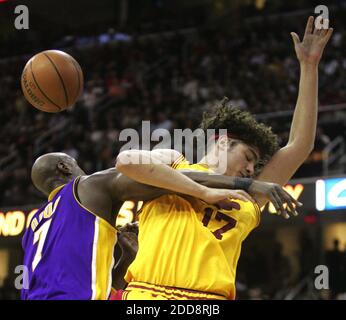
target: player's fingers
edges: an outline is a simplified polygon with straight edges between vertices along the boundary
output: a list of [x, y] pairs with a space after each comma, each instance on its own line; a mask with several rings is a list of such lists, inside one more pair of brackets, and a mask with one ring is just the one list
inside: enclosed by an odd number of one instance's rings
[[313, 29], [312, 34], [317, 35], [319, 35], [322, 29], [323, 24], [323, 20], [321, 16], [317, 17], [314, 21], [313, 25]]
[[251, 201], [248, 198], [238, 193], [232, 193], [230, 196], [231, 199], [235, 199], [240, 200], [246, 202]]
[[280, 209], [281, 214], [284, 218], [288, 219], [289, 217], [289, 216], [283, 205], [283, 203], [276, 191], [272, 191], [274, 192], [272, 194], [278, 205]]
[[298, 212], [296, 211], [296, 207], [298, 207], [302, 206], [302, 204], [289, 194], [287, 191], [280, 187], [279, 186], [276, 190], [278, 194], [289, 207], [290, 211], [295, 215], [298, 215]]
[[305, 32], [304, 36], [312, 33], [313, 29], [314, 16], [313, 18], [313, 16], [309, 16], [308, 20], [306, 25]]
[[300, 42], [299, 36], [295, 33], [293, 32], [289, 33], [291, 34], [294, 44], [294, 45], [298, 45]]
[[138, 230], [138, 223], [131, 223], [128, 228], [129, 231], [132, 232], [137, 232]]
[[298, 207], [302, 207], [303, 204], [297, 200], [288, 193], [286, 191], [286, 193], [290, 198], [292, 202], [296, 208]]
[[291, 197], [288, 193], [283, 190], [282, 189], [280, 193], [279, 191], [279, 195], [287, 205], [289, 209], [290, 212], [295, 216], [299, 215], [298, 214], [298, 213], [295, 209], [294, 205], [293, 204], [295, 199]]
[[245, 197], [248, 201], [255, 202], [255, 201], [246, 191], [242, 190], [237, 190], [237, 193], [240, 194]]
[[286, 191], [284, 189], [283, 192], [285, 192], [285, 193], [291, 200], [296, 207], [301, 207], [303, 204], [297, 200]]
[[125, 233], [120, 234], [118, 238], [119, 244], [123, 246], [129, 246], [133, 247], [134, 246], [138, 243], [137, 236], [133, 233], [129, 233], [125, 232]]
[[323, 21], [322, 28], [320, 34], [320, 36], [324, 37], [328, 32], [329, 28], [329, 19], [324, 19]]
[[275, 199], [275, 198], [272, 197], [271, 200], [270, 200], [274, 207], [276, 212], [278, 215], [282, 215], [280, 207]]
[[325, 44], [328, 42], [333, 33], [333, 28], [329, 28], [326, 34], [323, 38]]
[[321, 34], [323, 31], [322, 26], [323, 28], [323, 22], [322, 20], [319, 22], [315, 21], [315, 26], [313, 32], [314, 36], [315, 35], [321, 36]]
[[136, 223], [128, 223], [123, 226], [118, 228], [118, 230], [120, 233], [125, 232], [132, 232], [136, 233], [138, 230], [138, 222], [134, 222]]

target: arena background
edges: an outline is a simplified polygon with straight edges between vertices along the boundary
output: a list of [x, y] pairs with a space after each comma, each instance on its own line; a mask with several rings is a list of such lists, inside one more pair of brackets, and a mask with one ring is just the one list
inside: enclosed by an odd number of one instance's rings
[[[0, 5], [0, 286], [0, 299], [19, 299], [19, 292], [14, 288], [15, 267], [22, 262], [21, 238], [32, 213], [45, 200], [30, 182], [30, 169], [35, 158], [41, 154], [53, 151], [63, 151], [76, 158], [83, 168], [89, 173], [113, 166], [115, 157], [121, 146], [117, 140], [120, 131], [125, 128], [140, 129], [141, 120], [151, 120], [152, 129], [196, 128], [203, 110], [218, 99], [228, 95], [232, 104], [254, 113], [259, 120], [269, 123], [280, 136], [281, 145], [286, 142], [293, 109], [295, 105], [299, 72], [289, 32], [293, 31], [302, 34], [307, 16], [314, 14], [315, 7], [320, 4], [327, 5], [334, 34], [320, 64], [319, 123], [314, 150], [286, 188], [305, 205], [300, 210], [300, 216], [287, 221], [270, 213], [273, 208], [266, 208], [260, 225], [244, 243], [238, 269], [238, 299], [346, 299], [346, 174], [345, 170], [346, 78], [345, 37], [346, 1], [328, 1], [321, 3], [313, 1], [245, 0], [152, 0], [46, 1], [42, 0], [22, 1], [1, 0]], [[51, 48], [64, 50], [73, 55], [82, 67], [85, 78], [84, 92], [75, 106], [69, 110], [58, 114], [46, 114], [35, 109], [26, 102], [20, 88], [20, 74], [27, 60], [36, 53]], [[321, 264], [328, 264], [330, 275], [330, 290], [318, 290], [314, 287], [315, 267]], [[29, 30], [16, 30], [14, 7], [25, 4], [29, 10]], [[119, 223], [133, 219], [138, 204], [129, 202], [124, 205]]]

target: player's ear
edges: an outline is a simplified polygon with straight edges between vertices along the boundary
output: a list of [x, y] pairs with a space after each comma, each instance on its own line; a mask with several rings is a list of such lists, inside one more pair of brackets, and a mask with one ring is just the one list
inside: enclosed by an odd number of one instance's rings
[[227, 136], [221, 136], [218, 140], [218, 148], [223, 151], [227, 151], [229, 146], [229, 140]]
[[62, 161], [59, 161], [57, 165], [58, 170], [66, 175], [71, 175], [72, 173], [71, 167], [67, 164]]

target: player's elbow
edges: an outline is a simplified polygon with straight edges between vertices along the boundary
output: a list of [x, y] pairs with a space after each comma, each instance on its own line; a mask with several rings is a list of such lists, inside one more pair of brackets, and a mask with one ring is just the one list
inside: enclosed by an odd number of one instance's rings
[[305, 162], [305, 161], [309, 156], [314, 149], [314, 145], [313, 143], [311, 144], [294, 144], [288, 145], [289, 149], [292, 150], [292, 154], [294, 155], [294, 158], [298, 160], [301, 164]]
[[115, 166], [118, 172], [125, 173], [130, 170], [131, 170], [136, 163], [135, 159], [136, 155], [133, 151], [127, 150], [129, 151], [122, 151], [117, 157], [116, 161]]
[[288, 142], [287, 146], [291, 149], [295, 149], [297, 153], [299, 153], [303, 158], [304, 156], [304, 160], [309, 156], [314, 149], [314, 140], [311, 136], [311, 140], [310, 138], [308, 139], [298, 138]]
[[314, 143], [310, 143], [312, 144], [308, 144], [301, 148], [301, 149], [300, 153], [303, 159], [304, 162], [309, 156], [314, 149]]

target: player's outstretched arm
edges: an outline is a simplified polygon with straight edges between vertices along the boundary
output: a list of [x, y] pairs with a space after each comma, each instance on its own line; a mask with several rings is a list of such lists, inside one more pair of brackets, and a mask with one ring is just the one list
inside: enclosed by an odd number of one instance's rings
[[171, 158], [171, 154], [180, 154], [173, 150], [166, 149], [164, 150], [156, 150], [152, 151], [136, 150], [123, 151], [117, 156], [116, 169], [124, 175], [138, 182], [171, 191], [171, 193], [176, 193], [183, 194], [198, 198], [212, 204], [224, 199], [229, 198], [237, 199], [245, 201], [252, 201], [253, 199], [245, 192], [237, 192], [236, 190], [222, 189], [210, 188], [196, 182], [168, 165], [167, 159]]
[[[174, 191], [160, 187], [152, 186], [158, 178], [160, 176], [149, 177], [154, 182], [150, 184], [149, 178], [145, 180], [148, 182], [141, 183], [124, 174], [118, 172], [114, 169], [111, 170], [115, 171], [107, 177], [108, 182], [105, 183], [109, 186], [104, 190], [100, 190], [101, 194], [104, 195], [110, 193], [113, 204], [117, 202], [120, 206], [122, 202], [127, 200], [140, 201], [145, 201], [154, 199], [163, 195], [172, 194], [185, 194], [183, 188], [180, 189], [183, 191]], [[204, 187], [202, 182], [199, 187], [206, 189], [206, 195], [203, 196], [203, 200], [209, 203], [215, 203], [226, 198], [231, 198], [246, 201], [254, 201], [249, 194], [242, 190], [224, 190], [229, 188], [229, 186], [222, 188], [214, 188]], [[190, 174], [182, 173], [178, 175], [182, 175], [193, 182], [188, 176]], [[197, 197], [202, 199], [202, 194]], [[130, 172], [129, 176], [131, 176]]]
[[[264, 168], [258, 178], [260, 181], [270, 181], [282, 185], [286, 184], [295, 172], [303, 163], [313, 149], [316, 131], [318, 108], [318, 66], [325, 47], [333, 32], [333, 28], [322, 29], [318, 30], [315, 26], [313, 17], [309, 17], [306, 27], [304, 36], [301, 42], [296, 33], [291, 33], [293, 39], [295, 50], [300, 66], [300, 77], [298, 97], [291, 126], [289, 140], [286, 146], [279, 150], [272, 158]], [[259, 201], [261, 206], [268, 202], [264, 197]]]

